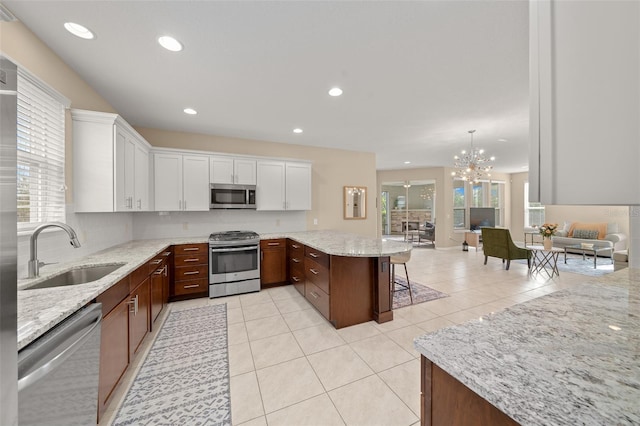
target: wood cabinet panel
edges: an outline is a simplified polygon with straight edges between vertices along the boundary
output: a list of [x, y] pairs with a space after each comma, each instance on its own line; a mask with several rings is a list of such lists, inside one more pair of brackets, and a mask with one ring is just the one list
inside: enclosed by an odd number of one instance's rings
[[208, 277], [208, 265], [193, 265], [195, 266], [180, 267], [176, 267], [175, 274], [175, 280], [178, 281], [187, 280], [191, 280]]
[[151, 328], [153, 331], [153, 324], [156, 320], [164, 306], [164, 287], [167, 271], [166, 260], [159, 265], [159, 267], [154, 271], [153, 271], [150, 277], [151, 297], [150, 307], [151, 311], [150, 316]]
[[315, 261], [307, 257], [304, 262], [305, 267], [304, 272], [306, 280], [313, 283], [327, 294], [330, 294], [329, 278], [329, 269]]
[[279, 284], [287, 281], [287, 264], [286, 239], [275, 239], [273, 240], [264, 240], [260, 242], [261, 254], [260, 277], [263, 288], [272, 284]]
[[208, 291], [208, 279], [198, 279], [196, 280], [192, 280], [176, 282], [174, 285], [174, 296], [180, 296], [196, 294]]
[[208, 247], [209, 247], [207, 243], [198, 243], [196, 244], [186, 244], [178, 245], [174, 246], [174, 253], [176, 256], [187, 255], [187, 254], [191, 255], [199, 253], [204, 253], [208, 254]]
[[[113, 391], [127, 368], [129, 363], [129, 345], [128, 332], [129, 310], [128, 297], [119, 303], [111, 312], [104, 316], [101, 326], [100, 375], [99, 379], [98, 402], [98, 422], [106, 409]], [[127, 294], [128, 292], [128, 282], [127, 284]]]
[[175, 267], [189, 267], [193, 265], [200, 265], [208, 263], [208, 253], [204, 252], [205, 253], [199, 253], [197, 252], [193, 254], [176, 256], [174, 262]]
[[323, 252], [312, 248], [305, 245], [305, 257], [309, 258], [313, 260], [319, 264], [327, 268], [330, 268], [330, 256]]
[[[377, 279], [377, 272], [375, 266], [377, 258], [332, 256], [330, 273], [331, 301], [331, 320], [337, 328], [345, 327], [373, 320], [374, 300], [374, 286]], [[385, 281], [384, 285], [389, 288], [389, 282]]]
[[305, 296], [308, 301], [328, 320], [331, 318], [330, 313], [330, 299], [328, 294], [323, 291], [318, 287], [311, 282], [307, 281], [305, 285]]
[[101, 294], [96, 298], [96, 302], [102, 303], [102, 313], [104, 317], [116, 307], [121, 302], [129, 296], [130, 290], [130, 275], [127, 276]]
[[483, 426], [515, 426], [519, 424], [515, 421], [426, 358], [421, 356], [421, 386], [422, 390], [421, 399], [422, 404], [421, 411], [421, 426], [456, 425]]
[[148, 278], [149, 274], [149, 270], [148, 263], [139, 267], [130, 274], [130, 284], [129, 291], [131, 294], [138, 285]]
[[131, 360], [138, 351], [143, 340], [149, 330], [150, 302], [151, 293], [150, 292], [150, 278], [148, 277], [131, 293], [129, 307], [129, 355]]

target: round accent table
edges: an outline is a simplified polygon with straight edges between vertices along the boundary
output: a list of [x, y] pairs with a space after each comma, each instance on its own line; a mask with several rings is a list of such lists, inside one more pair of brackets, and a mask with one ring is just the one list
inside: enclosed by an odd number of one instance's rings
[[547, 251], [542, 245], [530, 245], [526, 248], [532, 252], [529, 274], [546, 273], [551, 279], [554, 275], [559, 276], [559, 272], [557, 267], [557, 263], [560, 253], [564, 253], [564, 249], [553, 247]]

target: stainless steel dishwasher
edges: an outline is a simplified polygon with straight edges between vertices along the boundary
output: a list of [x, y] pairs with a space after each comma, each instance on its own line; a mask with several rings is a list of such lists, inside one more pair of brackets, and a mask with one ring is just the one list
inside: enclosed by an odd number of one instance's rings
[[100, 335], [102, 315], [102, 303], [95, 303], [83, 308], [23, 349], [18, 354], [18, 425], [95, 425], [97, 417], [98, 387], [100, 354]]

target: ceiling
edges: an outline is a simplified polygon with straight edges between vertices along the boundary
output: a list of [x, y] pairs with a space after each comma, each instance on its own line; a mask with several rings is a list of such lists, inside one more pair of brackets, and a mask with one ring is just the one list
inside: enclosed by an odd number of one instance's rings
[[[130, 124], [137, 126], [351, 150], [376, 152], [378, 170], [453, 165], [453, 155], [470, 146], [468, 130], [475, 129], [474, 144], [496, 157], [494, 171], [508, 173], [525, 171], [528, 163], [528, 1], [518, 1], [246, 1], [40, 1], [2, 0], [3, 4], [103, 96]], [[68, 20], [86, 26], [97, 35], [90, 41], [71, 36], [62, 26]], [[176, 53], [163, 50], [155, 39], [168, 33], [182, 42], [185, 50]], [[326, 92], [336, 85], [344, 90], [342, 97], [332, 97]], [[191, 117], [181, 111], [188, 106], [199, 112]], [[296, 127], [304, 129], [302, 135], [291, 132]]]

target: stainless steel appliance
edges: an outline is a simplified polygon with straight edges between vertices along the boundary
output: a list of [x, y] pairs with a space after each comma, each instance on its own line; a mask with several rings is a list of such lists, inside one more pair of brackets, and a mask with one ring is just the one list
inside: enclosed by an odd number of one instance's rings
[[18, 420], [17, 361], [17, 219], [16, 210], [17, 200], [16, 177], [17, 155], [17, 66], [0, 55], [0, 425], [16, 425]]
[[26, 347], [18, 353], [18, 387], [19, 425], [88, 425], [96, 423], [97, 415], [102, 307], [102, 303], [94, 303], [80, 310]]
[[256, 209], [256, 185], [225, 184], [210, 184], [210, 209]]
[[260, 239], [257, 233], [250, 231], [227, 231], [211, 234], [209, 240], [210, 255], [209, 260], [209, 298], [259, 291], [260, 289], [260, 264], [259, 245]]

